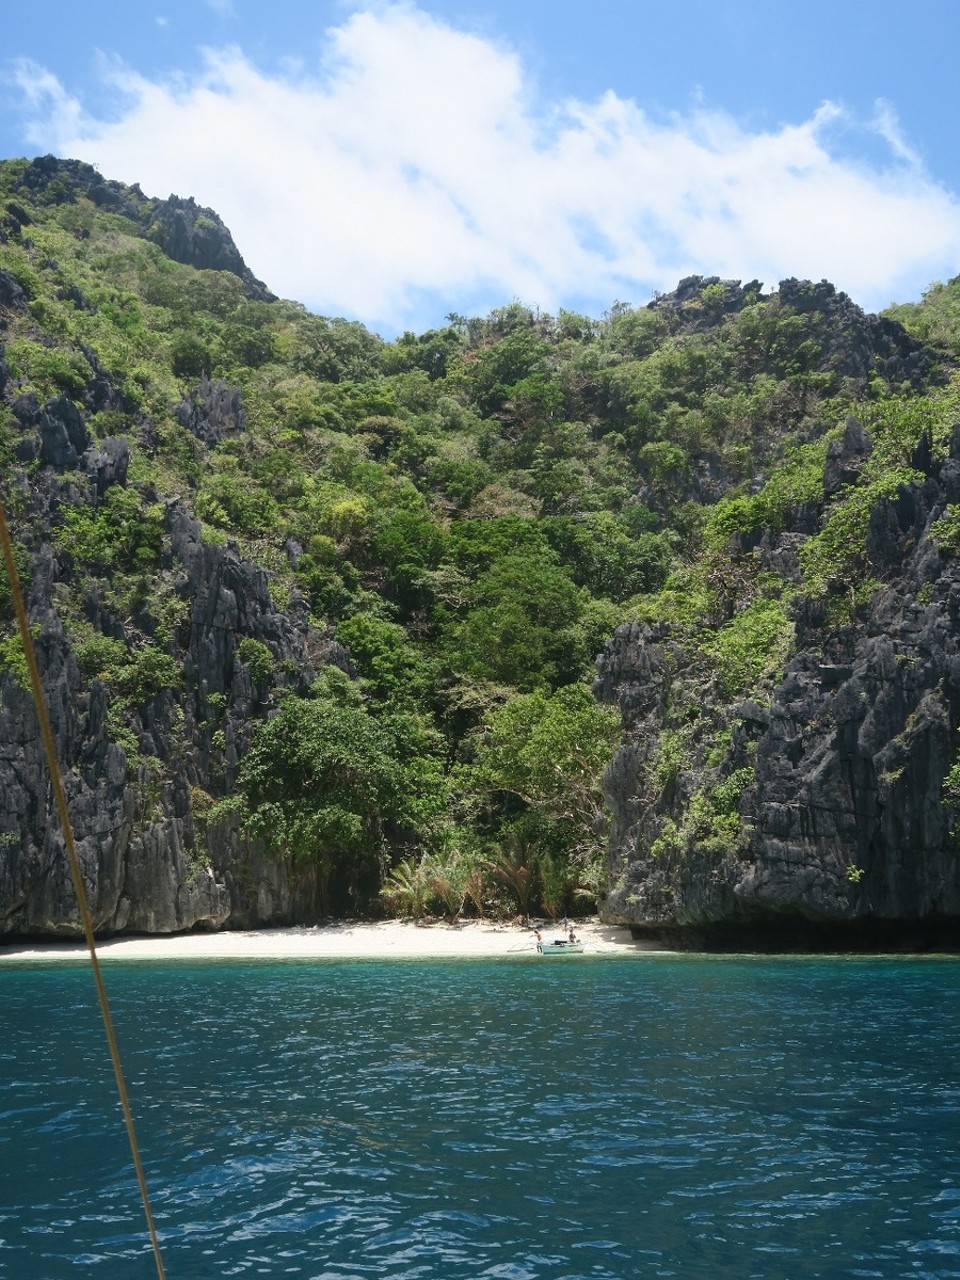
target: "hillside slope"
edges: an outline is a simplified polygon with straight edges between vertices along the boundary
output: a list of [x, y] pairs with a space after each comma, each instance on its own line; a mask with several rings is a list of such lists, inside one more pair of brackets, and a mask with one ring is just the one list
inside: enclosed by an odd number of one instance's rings
[[[957, 916], [954, 558], [956, 544], [952, 285], [888, 318], [869, 317], [830, 285], [787, 280], [768, 295], [758, 285], [693, 278], [641, 309], [617, 304], [602, 320], [511, 306], [387, 344], [355, 323], [311, 315], [253, 278], [219, 217], [188, 199], [153, 200], [76, 162], [48, 158], [0, 163], [0, 485], [13, 527], [97, 924], [102, 932], [237, 927], [375, 910], [572, 911], [599, 901], [606, 916], [642, 927], [698, 932], [775, 922], [953, 921]], [[69, 934], [77, 929], [7, 595], [0, 596], [0, 933]]]

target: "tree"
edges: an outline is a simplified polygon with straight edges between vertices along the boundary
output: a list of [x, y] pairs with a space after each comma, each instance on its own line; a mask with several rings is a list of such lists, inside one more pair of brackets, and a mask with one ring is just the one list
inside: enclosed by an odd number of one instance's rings
[[351, 659], [372, 696], [378, 701], [398, 706], [411, 707], [426, 700], [430, 686], [430, 667], [420, 651], [411, 643], [404, 628], [398, 624], [370, 614], [356, 614], [338, 624], [337, 639], [349, 649]]
[[472, 608], [464, 619], [452, 627], [447, 638], [447, 650], [452, 668], [475, 678], [506, 684], [525, 691], [578, 678], [587, 659], [577, 626], [588, 598], [573, 582], [550, 551], [502, 555], [473, 585]]
[[387, 594], [393, 595], [402, 608], [409, 609], [415, 606], [421, 593], [418, 589], [424, 572], [436, 568], [444, 550], [444, 535], [437, 523], [425, 511], [417, 509], [387, 508], [379, 511], [374, 519], [371, 543], [371, 553], [377, 563], [385, 566], [389, 575]]
[[383, 342], [361, 324], [338, 317], [330, 319], [313, 315], [304, 315], [298, 324], [291, 362], [296, 370], [308, 373], [321, 380], [335, 383], [372, 377], [378, 370]]
[[427, 840], [444, 804], [443, 779], [432, 736], [415, 715], [372, 716], [359, 692], [341, 671], [328, 667], [317, 681], [311, 698], [286, 697], [277, 716], [260, 727], [240, 770], [239, 785], [247, 800], [249, 834], [265, 839], [276, 852], [313, 863], [317, 872], [319, 910], [336, 914], [362, 907], [376, 896], [390, 851], [415, 846]]
[[564, 686], [551, 695], [540, 691], [518, 696], [490, 713], [477, 739], [474, 762], [461, 770], [460, 781], [470, 793], [482, 797], [491, 831], [509, 850], [506, 864], [501, 857], [497, 866], [526, 866], [555, 897], [565, 869], [573, 873], [565, 882], [570, 890], [576, 882], [596, 888], [604, 847], [604, 810], [600, 783], [620, 732], [619, 717], [613, 709], [597, 704], [585, 684]]
[[494, 344], [483, 349], [465, 368], [473, 396], [483, 416], [495, 413], [502, 408], [515, 385], [534, 374], [546, 375], [546, 357], [550, 349], [531, 328], [514, 328]]
[[541, 522], [552, 545], [571, 570], [574, 582], [614, 601], [622, 601], [634, 595], [659, 590], [668, 575], [672, 557], [670, 539], [662, 533], [644, 532], [631, 535], [625, 519], [608, 511], [598, 511], [576, 518], [561, 516], [548, 517]]
[[620, 732], [619, 715], [612, 709], [597, 703], [586, 685], [576, 684], [563, 687], [552, 694], [537, 692], [518, 696], [491, 713], [477, 747], [472, 779], [487, 793], [509, 792], [526, 803], [586, 829], [595, 827], [603, 815], [600, 781]]

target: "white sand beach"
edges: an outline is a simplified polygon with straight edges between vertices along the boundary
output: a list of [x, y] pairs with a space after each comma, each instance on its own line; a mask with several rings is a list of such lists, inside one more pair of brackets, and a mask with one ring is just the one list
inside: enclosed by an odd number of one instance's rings
[[[458, 922], [393, 920], [378, 922], [340, 922], [318, 926], [239, 931], [200, 932], [105, 939], [96, 944], [100, 961], [134, 960], [319, 959], [335, 958], [488, 957], [536, 952], [533, 928], [512, 923], [473, 920]], [[595, 918], [574, 921], [576, 932], [588, 954], [631, 954], [652, 949], [649, 943], [635, 943], [628, 928], [603, 925]], [[0, 947], [0, 962], [78, 960], [88, 955], [83, 942], [11, 943]], [[563, 935], [562, 925], [552, 922], [535, 922], [546, 940]]]

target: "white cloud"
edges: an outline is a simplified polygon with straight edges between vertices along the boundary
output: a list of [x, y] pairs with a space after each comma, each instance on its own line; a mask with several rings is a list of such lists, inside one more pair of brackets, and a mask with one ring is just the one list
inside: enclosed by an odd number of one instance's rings
[[43, 67], [29, 59], [18, 59], [13, 65], [13, 82], [21, 93], [24, 105], [30, 117], [25, 130], [26, 142], [36, 146], [49, 148], [52, 136], [68, 135], [87, 128], [87, 121], [80, 103], [68, 93], [56, 78]]
[[[853, 122], [838, 106], [823, 103], [808, 120], [754, 133], [700, 102], [690, 113], [656, 119], [612, 91], [595, 101], [540, 102], [516, 54], [404, 5], [358, 12], [332, 30], [320, 65], [291, 60], [281, 73], [266, 74], [235, 47], [207, 51], [203, 74], [155, 82], [123, 68], [107, 72], [125, 108], [115, 121], [96, 120], [44, 69], [20, 64], [18, 79], [31, 114], [30, 142], [95, 163], [105, 175], [138, 182], [151, 194], [191, 194], [223, 215], [249, 265], [275, 290], [320, 310], [357, 316], [380, 328], [426, 327], [448, 311], [489, 307], [517, 297], [551, 311], [563, 305], [600, 311], [618, 297], [640, 302], [692, 272], [775, 282], [788, 275], [830, 279], [869, 308], [910, 296], [960, 263], [960, 202], [927, 175], [901, 132], [892, 106], [879, 102], [872, 122]], [[884, 147], [882, 164], [855, 155], [856, 138]]]

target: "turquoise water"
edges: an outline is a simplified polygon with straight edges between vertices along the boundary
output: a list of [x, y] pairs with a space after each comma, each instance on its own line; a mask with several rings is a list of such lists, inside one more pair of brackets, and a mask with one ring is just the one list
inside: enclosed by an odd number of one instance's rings
[[[960, 962], [951, 960], [588, 958], [550, 963], [535, 960], [107, 965], [105, 972], [130, 1086], [169, 1279], [243, 1276], [300, 1277], [306, 1280], [603, 1280], [607, 1278], [960, 1277]], [[80, 1276], [122, 1280], [154, 1276], [89, 973], [75, 966], [0, 966], [0, 1277], [27, 1280]]]

